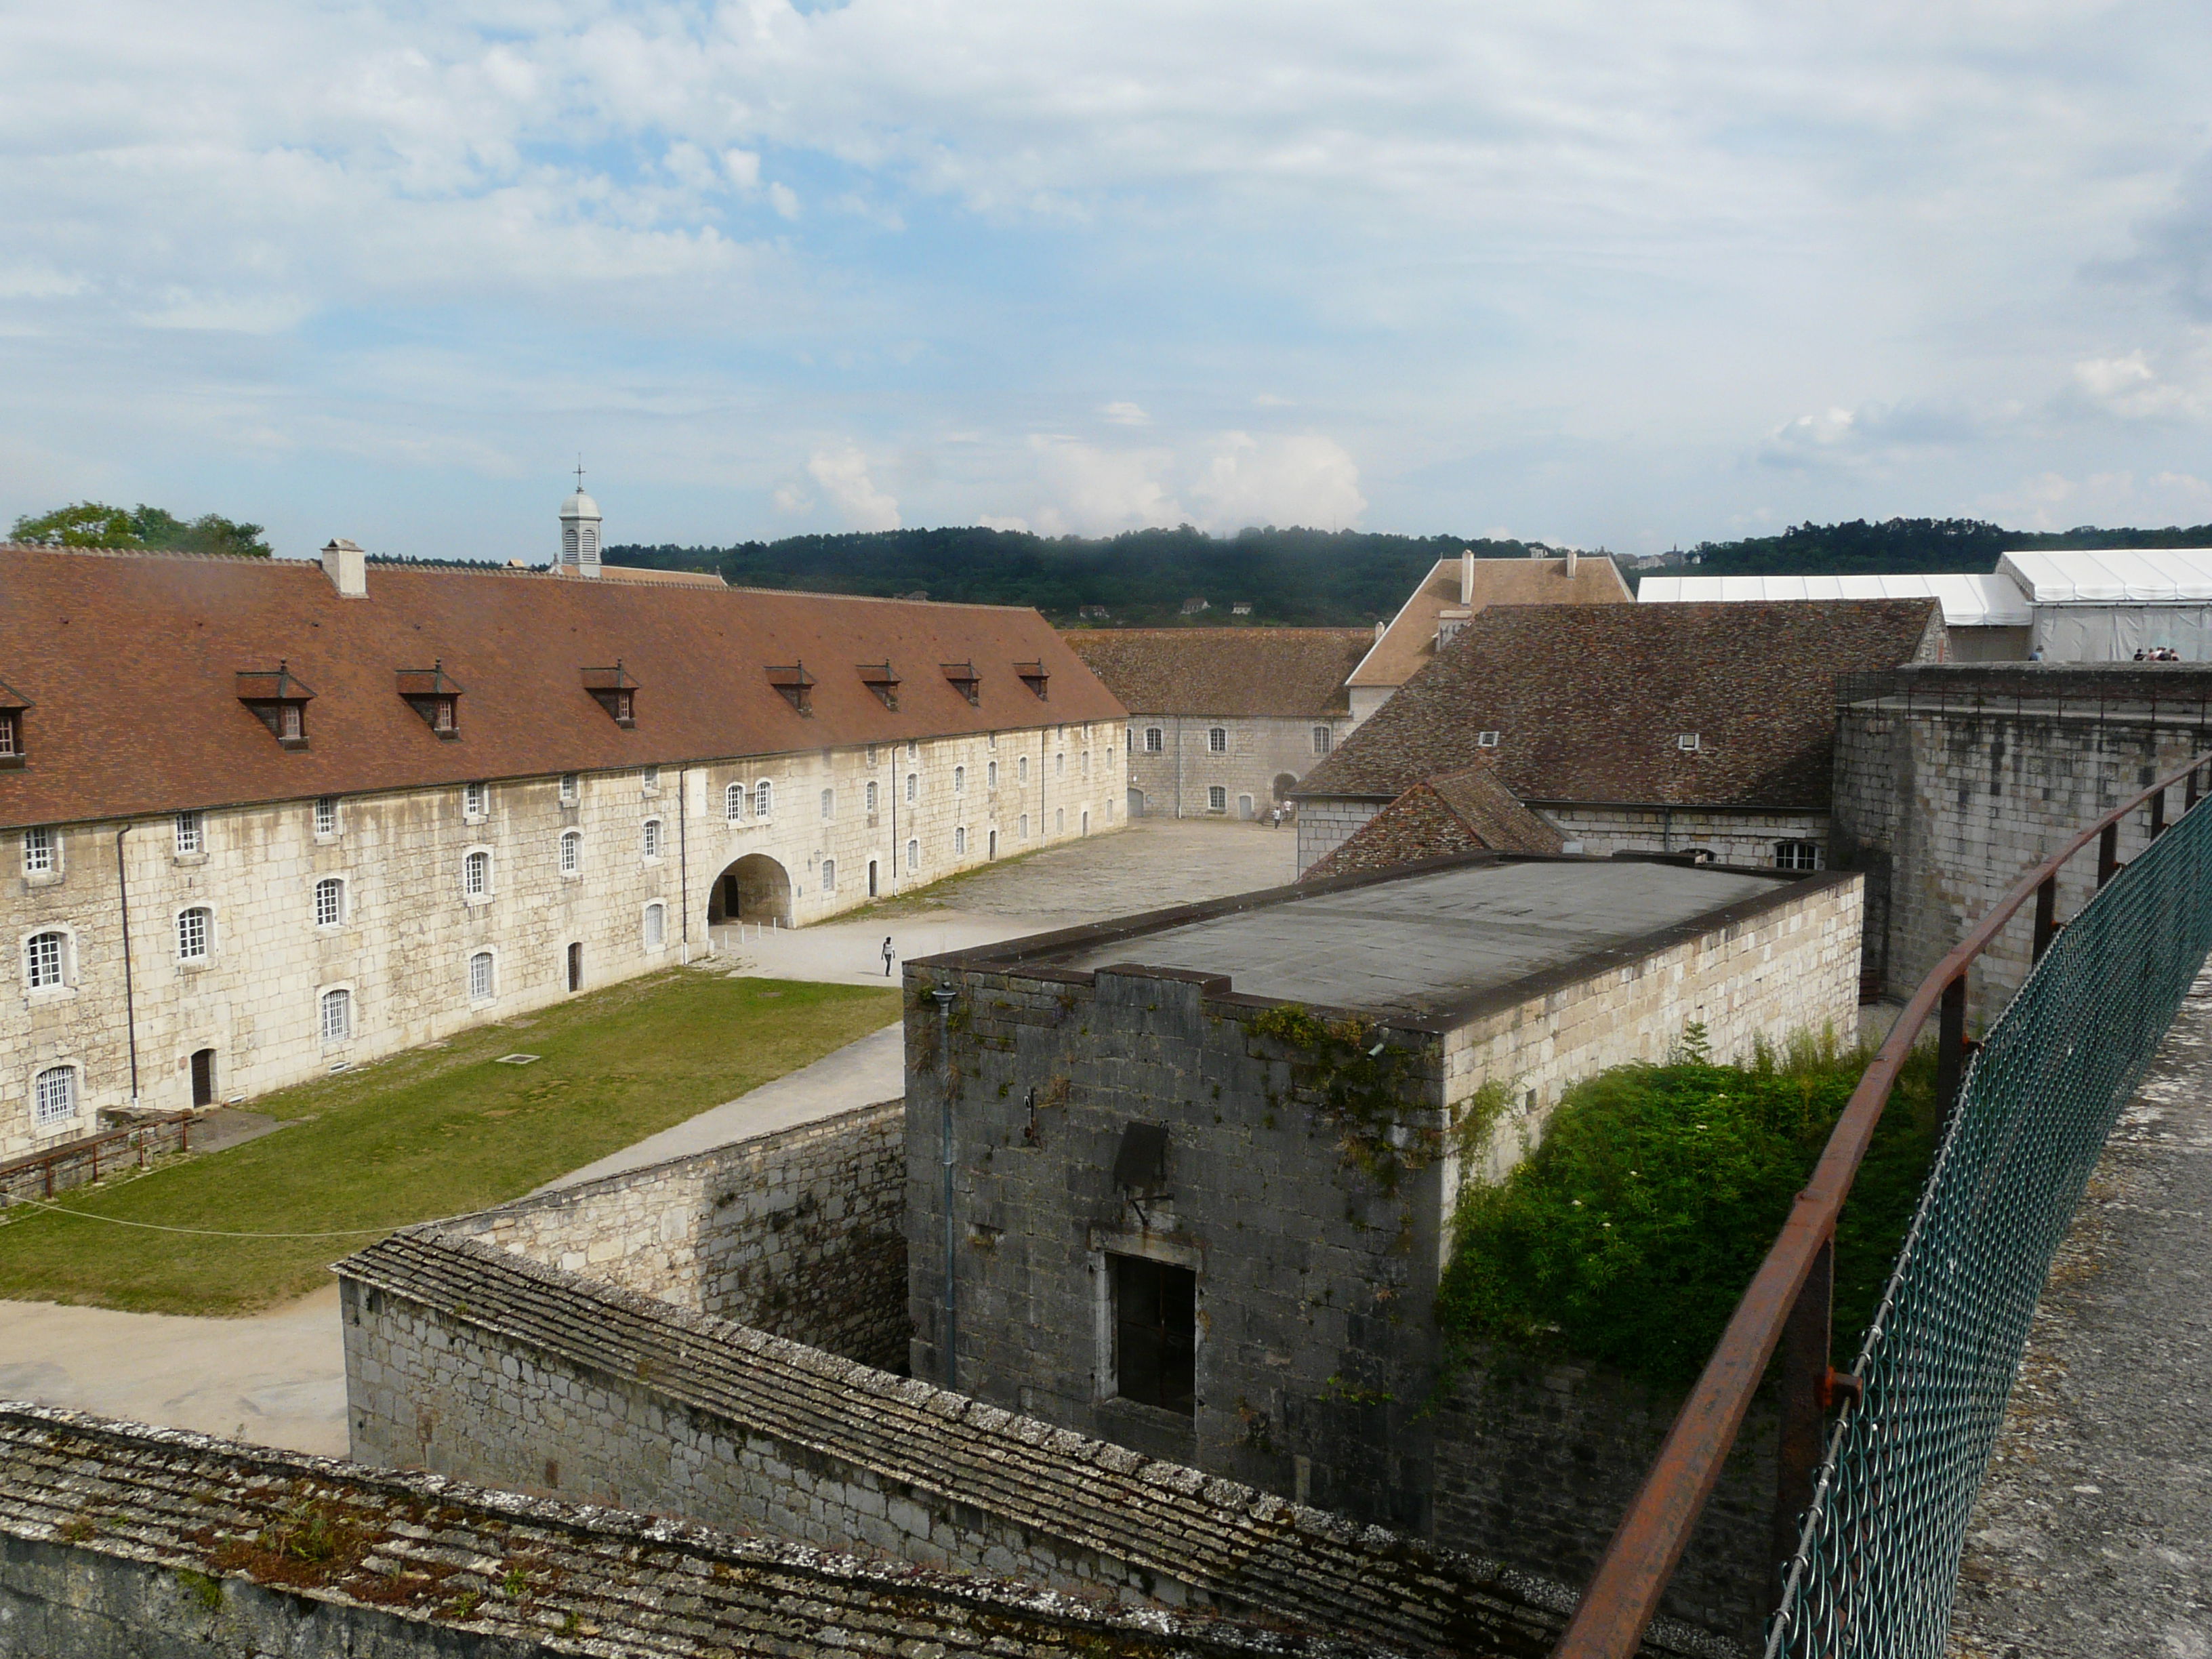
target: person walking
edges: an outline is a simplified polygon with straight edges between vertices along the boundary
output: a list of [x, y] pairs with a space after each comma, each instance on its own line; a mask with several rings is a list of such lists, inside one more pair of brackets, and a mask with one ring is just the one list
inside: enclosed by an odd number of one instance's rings
[[885, 977], [891, 977], [895, 954], [895, 951], [891, 937], [886, 936], [881, 948], [881, 953], [884, 963]]

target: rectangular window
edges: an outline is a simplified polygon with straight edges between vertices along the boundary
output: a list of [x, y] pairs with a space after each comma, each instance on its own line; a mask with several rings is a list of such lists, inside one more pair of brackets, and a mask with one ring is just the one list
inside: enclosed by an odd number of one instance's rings
[[40, 1073], [35, 1081], [35, 1117], [40, 1125], [63, 1121], [76, 1115], [76, 1073], [72, 1066], [55, 1066]]
[[318, 837], [327, 838], [336, 836], [339, 831], [338, 799], [331, 795], [316, 799], [314, 805], [314, 833]]
[[1144, 745], [1146, 752], [1157, 755], [1164, 750], [1164, 734], [1161, 728], [1149, 727], [1145, 732]]
[[1018, 781], [1025, 784], [1029, 777], [1029, 758], [1025, 756], [1018, 757]]
[[22, 834], [23, 872], [27, 876], [51, 875], [58, 867], [58, 837], [51, 828], [40, 827], [27, 830]]
[[662, 821], [657, 818], [646, 820], [642, 826], [641, 842], [642, 857], [648, 860], [658, 860], [662, 854]]
[[343, 884], [338, 878], [326, 878], [317, 883], [314, 891], [314, 911], [316, 926], [325, 927], [337, 927], [342, 922], [343, 911]]
[[1194, 1414], [1195, 1275], [1194, 1270], [1141, 1258], [1108, 1254], [1113, 1300], [1114, 1370], [1116, 1394], [1122, 1399], [1185, 1415]]
[[918, 742], [910, 739], [907, 744], [907, 759], [911, 762], [918, 758]]
[[1820, 848], [1818, 842], [1808, 840], [1784, 840], [1775, 844], [1775, 866], [1784, 870], [1805, 871], [1816, 870], [1820, 867]]
[[987, 789], [996, 791], [999, 781], [998, 774], [999, 770], [998, 763], [994, 760], [988, 763], [987, 772]]
[[824, 788], [820, 792], [819, 803], [821, 818], [825, 821], [833, 819], [835, 815], [835, 788]]
[[1501, 733], [1495, 729], [1478, 732], [1477, 743], [1480, 748], [1494, 748], [1499, 746]]
[[494, 957], [489, 951], [474, 953], [469, 960], [469, 994], [471, 1000], [480, 1002], [492, 1000], [494, 993]]
[[580, 775], [574, 773], [562, 774], [559, 780], [559, 802], [564, 805], [572, 805], [576, 804], [580, 797]]
[[834, 860], [824, 859], [821, 865], [820, 885], [823, 892], [832, 892], [836, 890], [836, 866]]
[[905, 799], [909, 804], [915, 803], [918, 796], [918, 775], [909, 772], [905, 780]]
[[320, 1000], [320, 1026], [323, 1042], [326, 1044], [343, 1042], [350, 1037], [350, 992], [343, 989], [326, 991]]
[[1227, 734], [1224, 728], [1214, 727], [1208, 730], [1208, 749], [1211, 753], [1220, 754], [1227, 752]]
[[28, 944], [28, 985], [31, 989], [54, 988], [64, 985], [64, 935], [51, 932], [33, 936]]
[[878, 764], [878, 745], [871, 744], [866, 746], [866, 763], [872, 768]]
[[866, 811], [872, 815], [878, 811], [878, 784], [872, 780], [866, 786]]
[[1208, 788], [1208, 802], [1209, 811], [1214, 812], [1226, 812], [1226, 791], [1224, 786], [1212, 786]]
[[964, 793], [965, 776], [965, 766], [955, 766], [953, 773], [953, 793], [957, 795]]
[[1698, 751], [1700, 747], [1699, 733], [1691, 732], [1679, 733], [1676, 740], [1678, 750], [1686, 752]]
[[1054, 754], [1054, 772], [1056, 776], [1064, 776], [1066, 757], [1064, 752]]
[[919, 865], [919, 840], [909, 840], [907, 844], [906, 852], [907, 870], [909, 874], [918, 872]]
[[1091, 753], [1087, 750], [1082, 752], [1080, 758], [1080, 775], [1087, 780], [1091, 775]]
[[21, 752], [17, 713], [12, 710], [0, 711], [0, 759], [21, 758]]
[[660, 781], [660, 769], [657, 764], [642, 768], [642, 787], [647, 793], [659, 791]]
[[659, 949], [665, 942], [665, 907], [658, 902], [647, 907], [644, 918], [644, 943], [647, 949]]
[[1028, 814], [1022, 814], [1018, 820], [1018, 833], [1021, 839], [1028, 839], [1030, 835], [1030, 819]]
[[180, 912], [178, 921], [178, 952], [179, 959], [188, 961], [204, 960], [208, 954], [209, 911], [204, 908], [195, 907]]
[[954, 834], [954, 851], [957, 855], [965, 855], [967, 848], [965, 827], [956, 827]]
[[1316, 726], [1312, 728], [1311, 734], [1313, 752], [1317, 756], [1325, 756], [1330, 752], [1332, 736], [1331, 729], [1325, 726]]
[[465, 786], [464, 810], [465, 817], [473, 819], [480, 819], [489, 816], [489, 787], [486, 783], [474, 782]]
[[187, 811], [176, 814], [174, 833], [175, 852], [178, 856], [191, 856], [204, 854], [205, 843], [204, 815], [196, 811]]

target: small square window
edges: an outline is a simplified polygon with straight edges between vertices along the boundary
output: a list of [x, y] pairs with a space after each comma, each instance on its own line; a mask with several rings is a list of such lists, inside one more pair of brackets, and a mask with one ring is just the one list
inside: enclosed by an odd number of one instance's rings
[[1495, 748], [1499, 746], [1501, 733], [1495, 729], [1479, 732], [1477, 738], [1478, 748]]
[[1678, 733], [1676, 742], [1678, 750], [1686, 752], [1698, 751], [1701, 747], [1699, 733], [1692, 732]]
[[1195, 1274], [1192, 1269], [1146, 1259], [1109, 1253], [1114, 1339], [1113, 1371], [1115, 1394], [1122, 1399], [1185, 1415], [1194, 1415]]

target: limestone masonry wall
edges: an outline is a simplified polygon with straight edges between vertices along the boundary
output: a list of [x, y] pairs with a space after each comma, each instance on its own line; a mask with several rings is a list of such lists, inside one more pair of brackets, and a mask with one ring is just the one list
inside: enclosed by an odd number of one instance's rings
[[892, 1100], [793, 1128], [505, 1206], [446, 1224], [449, 1232], [492, 1243], [542, 1262], [894, 1371], [908, 1363], [903, 1104]]
[[[1151, 1610], [1135, 1616], [1027, 1585], [927, 1572], [784, 1543], [755, 1541], [666, 1519], [585, 1507], [50, 1410], [0, 1407], [0, 1659], [507, 1659], [587, 1653], [611, 1659], [771, 1651], [799, 1659], [1097, 1655], [1152, 1659], [1273, 1656], [1339, 1659], [1386, 1652], [1364, 1633], [1301, 1635]], [[312, 1520], [328, 1553], [287, 1553], [278, 1546]], [[1526, 1644], [1484, 1650], [1519, 1655], [1540, 1650]]]
[[[390, 1238], [342, 1265], [342, 1302], [354, 1455], [363, 1461], [431, 1468], [466, 1479], [664, 1511], [830, 1548], [875, 1549], [917, 1565], [1011, 1573], [1040, 1585], [1103, 1592], [1119, 1601], [1255, 1614], [1411, 1651], [1539, 1655], [1547, 1650], [1571, 1591], [1028, 1419], [460, 1238], [423, 1229]], [[1668, 1626], [1653, 1650], [1720, 1652], [1710, 1641]]]

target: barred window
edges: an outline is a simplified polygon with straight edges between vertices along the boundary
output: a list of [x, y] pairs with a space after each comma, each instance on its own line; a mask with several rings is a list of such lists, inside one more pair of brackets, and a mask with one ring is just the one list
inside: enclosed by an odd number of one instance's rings
[[175, 817], [174, 835], [175, 853], [181, 857], [202, 854], [205, 848], [204, 815], [197, 811], [179, 812]]
[[732, 782], [726, 787], [725, 793], [725, 809], [726, 821], [734, 823], [743, 821], [745, 817], [748, 795], [747, 787], [743, 782]]
[[559, 837], [559, 872], [564, 876], [574, 876], [580, 872], [581, 837], [578, 830], [568, 830]]
[[184, 961], [199, 961], [206, 959], [209, 953], [211, 914], [205, 907], [192, 907], [181, 911], [177, 919], [179, 959]]
[[326, 838], [335, 836], [339, 833], [339, 815], [337, 797], [325, 796], [316, 799], [314, 805], [313, 827], [316, 836]]
[[64, 985], [67, 952], [67, 937], [60, 932], [46, 932], [33, 935], [27, 943], [27, 982], [30, 989], [54, 988]]
[[647, 860], [657, 860], [662, 855], [662, 821], [658, 818], [651, 818], [645, 821], [641, 827], [641, 855]]
[[463, 881], [465, 896], [471, 898], [485, 896], [489, 894], [490, 886], [490, 855], [487, 851], [475, 851], [467, 854], [464, 861]]
[[483, 1002], [493, 1000], [495, 984], [493, 952], [485, 951], [474, 953], [470, 957], [468, 965], [469, 996], [473, 1002]]
[[26, 876], [52, 874], [58, 866], [58, 838], [51, 828], [40, 827], [25, 830], [22, 841], [23, 870]]
[[664, 904], [656, 902], [648, 905], [644, 913], [644, 943], [647, 949], [659, 949], [664, 945], [665, 932], [665, 912]]
[[313, 894], [315, 923], [318, 927], [327, 927], [341, 925], [344, 916], [344, 884], [341, 878], [327, 878], [316, 883]]
[[351, 992], [346, 989], [334, 989], [325, 992], [319, 1000], [321, 1038], [325, 1044], [343, 1042], [349, 1038], [351, 1031]]
[[75, 1117], [77, 1109], [77, 1085], [76, 1069], [70, 1065], [46, 1068], [37, 1074], [34, 1084], [35, 1118], [40, 1126]]
[[773, 795], [771, 782], [763, 781], [757, 784], [753, 793], [754, 814], [756, 817], [766, 819], [772, 815]]

